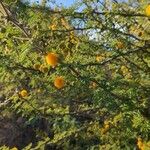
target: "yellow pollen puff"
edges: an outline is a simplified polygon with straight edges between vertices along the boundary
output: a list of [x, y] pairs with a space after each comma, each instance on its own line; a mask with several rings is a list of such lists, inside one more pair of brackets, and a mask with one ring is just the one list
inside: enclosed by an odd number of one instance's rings
[[92, 81], [89, 86], [89, 88], [94, 89], [98, 86], [97, 85], [96, 83]]
[[105, 129], [109, 129], [110, 125], [109, 127], [109, 124], [106, 124], [105, 127]]
[[103, 134], [107, 132], [108, 131], [110, 127], [109, 124], [105, 124], [103, 128], [101, 130], [102, 135]]
[[121, 66], [121, 70], [124, 74], [129, 72], [128, 68], [125, 66]]
[[48, 64], [53, 67], [55, 67], [58, 63], [58, 58], [56, 54], [54, 53], [48, 53], [45, 58], [47, 63]]
[[145, 12], [146, 16], [150, 17], [150, 5], [149, 3], [145, 10]]
[[131, 79], [132, 77], [133, 76], [129, 73], [131, 72], [127, 73], [125, 76], [125, 79]]
[[51, 25], [49, 27], [50, 30], [56, 30], [56, 28], [57, 28], [55, 24]]
[[124, 48], [124, 43], [122, 42], [117, 42], [116, 45], [117, 48], [120, 49]]
[[18, 148], [16, 147], [14, 147], [10, 150], [18, 150]]
[[25, 90], [22, 90], [20, 93], [21, 97], [25, 97], [29, 95], [28, 94], [27, 90], [23, 89]]
[[139, 32], [138, 35], [140, 38], [143, 34], [143, 32]]
[[70, 37], [72, 40], [75, 36], [74, 32], [72, 30], [70, 33]]
[[144, 150], [144, 145], [141, 138], [138, 138], [137, 145], [140, 150]]
[[43, 91], [41, 89], [37, 89], [37, 93], [41, 93]]
[[60, 76], [59, 76], [55, 78], [54, 82], [54, 86], [59, 89], [63, 88], [65, 83], [64, 78]]
[[42, 70], [43, 74], [44, 73], [48, 72], [48, 68], [47, 67], [43, 67]]
[[104, 123], [104, 125], [109, 125], [109, 121], [107, 120], [105, 120]]
[[97, 55], [96, 57], [96, 61], [99, 62], [103, 61], [105, 58], [105, 57], [101, 55]]
[[63, 18], [61, 18], [61, 22], [63, 26], [67, 29], [71, 28], [70, 27], [67, 21]]
[[44, 73], [48, 72], [48, 68], [45, 66], [41, 65], [39, 69], [40, 71]]
[[110, 124], [108, 120], [105, 120], [104, 123], [103, 128], [101, 130], [101, 134], [102, 134], [106, 133], [109, 129], [110, 128]]
[[34, 64], [33, 68], [36, 70], [39, 70], [40, 66], [40, 64]]

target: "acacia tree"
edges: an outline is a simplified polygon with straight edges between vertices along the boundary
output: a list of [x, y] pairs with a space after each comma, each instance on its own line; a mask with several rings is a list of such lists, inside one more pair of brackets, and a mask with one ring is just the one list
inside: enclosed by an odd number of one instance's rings
[[150, 46], [150, 7], [148, 0], [142, 1], [121, 2], [114, 0], [110, 1], [88, 0], [84, 0], [75, 4], [71, 8], [57, 7], [50, 7], [46, 5], [47, 1], [45, 1], [41, 4], [30, 4], [19, 1], [4, 0], [0, 2], [0, 11], [1, 17], [0, 26], [1, 30], [0, 37], [0, 52], [1, 62], [0, 67], [1, 75], [0, 79], [1, 85], [1, 94], [3, 99], [0, 105], [1, 113], [3, 117], [11, 117], [12, 113], [21, 118], [25, 119], [23, 127], [27, 126], [33, 129], [35, 134], [34, 139], [24, 144], [16, 144], [8, 145], [4, 142], [1, 149], [9, 149], [8, 146], [14, 149], [84, 149], [112, 149], [116, 150], [127, 149], [137, 149], [145, 150], [150, 148], [149, 139], [150, 141], [150, 126], [149, 117], [150, 113], [149, 92], [149, 80], [150, 66], [149, 62]]

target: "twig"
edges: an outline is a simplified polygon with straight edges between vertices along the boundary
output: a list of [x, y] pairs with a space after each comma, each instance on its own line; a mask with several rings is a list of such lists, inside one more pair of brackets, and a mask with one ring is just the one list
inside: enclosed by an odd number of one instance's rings
[[15, 18], [16, 17], [13, 17], [12, 13], [9, 9], [9, 13], [8, 10], [4, 5], [2, 1], [0, 1], [0, 3], [6, 14], [6, 16], [4, 16], [7, 20], [11, 22], [16, 26], [23, 32], [26, 37], [30, 38], [30, 36], [26, 30], [21, 23], [18, 22]]

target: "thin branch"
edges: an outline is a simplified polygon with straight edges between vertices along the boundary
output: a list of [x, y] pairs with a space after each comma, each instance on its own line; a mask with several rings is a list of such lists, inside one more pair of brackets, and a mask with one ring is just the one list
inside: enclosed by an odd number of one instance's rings
[[131, 54], [142, 50], [144, 49], [138, 49], [133, 51], [128, 51], [128, 52], [116, 55], [108, 59], [103, 61], [103, 62], [98, 63], [94, 63], [92, 62], [84, 64], [81, 64], [79, 65], [85, 67], [90, 66], [101, 66], [106, 64], [112, 61], [117, 59], [117, 58]]
[[7, 20], [11, 22], [16, 26], [23, 32], [26, 37], [30, 38], [30, 36], [26, 30], [21, 23], [18, 22], [13, 15], [13, 14], [9, 9], [9, 13], [8, 10], [5, 6], [1, 0], [0, 3], [6, 14], [6, 16], [4, 16]]
[[[89, 81], [96, 83], [99, 87], [103, 89], [108, 95], [110, 95], [116, 99], [121, 100], [125, 100], [129, 101], [131, 99], [129, 98], [128, 98], [117, 95], [111, 91], [107, 89], [107, 87], [102, 86], [97, 80], [90, 78], [89, 77]], [[69, 68], [75, 75], [78, 79], [84, 80], [84, 79], [88, 77], [83, 76], [76, 70], [70, 65]]]
[[[113, 12], [99, 12], [94, 10], [92, 11], [91, 12], [91, 13], [99, 15], [104, 15], [108, 14], [117, 16], [130, 17], [147, 17], [146, 15], [138, 13], [137, 14], [131, 13], [125, 14], [127, 13]], [[28, 6], [29, 9], [33, 9], [35, 10], [42, 11], [52, 14], [62, 14], [60, 15], [64, 14], [64, 16], [70, 16], [70, 13], [68, 13], [63, 10], [64, 11], [60, 10], [57, 10], [57, 11], [53, 9], [46, 7], [48, 8], [43, 7], [45, 8], [38, 6], [39, 7], [35, 6]], [[74, 11], [73, 13], [73, 17], [85, 17], [89, 15], [89, 14], [87, 15], [86, 13]]]

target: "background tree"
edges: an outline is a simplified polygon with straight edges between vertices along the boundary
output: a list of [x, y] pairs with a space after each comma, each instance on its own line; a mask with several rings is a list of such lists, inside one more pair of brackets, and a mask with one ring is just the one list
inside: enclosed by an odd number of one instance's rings
[[[0, 52], [1, 62], [0, 66], [1, 76], [0, 80], [1, 84], [1, 101], [0, 106], [2, 117], [13, 118], [16, 123], [22, 130], [29, 131], [32, 135], [27, 135], [28, 138], [23, 142], [13, 143], [1, 142], [1, 149], [9, 149], [8, 147], [16, 149], [88, 149], [112, 149], [116, 150], [127, 149], [137, 149], [145, 150], [150, 148], [149, 139], [150, 124], [149, 120], [150, 110], [149, 95], [150, 91], [149, 85], [150, 63], [149, 59], [150, 49], [150, 24], [149, 17], [150, 7], [148, 0], [142, 1], [138, 1], [134, 0], [129, 2], [89, 0], [84, 0], [75, 4], [69, 8], [59, 7], [53, 3], [53, 7], [47, 6], [46, 0], [39, 4], [33, 4], [25, 3], [18, 1], [4, 0], [0, 2], [0, 12], [1, 16], [0, 27], [1, 31], [0, 36]], [[16, 141], [15, 137], [12, 141]]]

